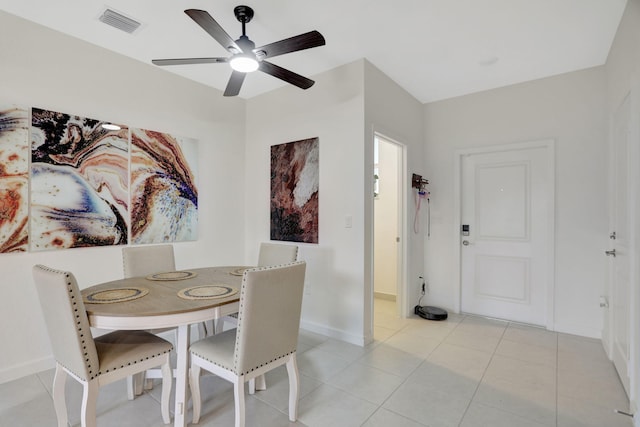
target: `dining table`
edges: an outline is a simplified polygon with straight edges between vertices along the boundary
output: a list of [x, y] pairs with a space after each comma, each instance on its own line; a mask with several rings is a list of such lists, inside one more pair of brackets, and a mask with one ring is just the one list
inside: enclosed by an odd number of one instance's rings
[[176, 341], [174, 348], [176, 353], [175, 382], [175, 402], [174, 423], [176, 427], [186, 427], [187, 389], [188, 385], [190, 330], [192, 325], [221, 318], [239, 311], [239, 293], [244, 270], [251, 267], [241, 266], [222, 266], [190, 269], [180, 271], [160, 272], [148, 276], [127, 278], [97, 284], [81, 291], [91, 327], [107, 330], [155, 330], [165, 328], [177, 328]]

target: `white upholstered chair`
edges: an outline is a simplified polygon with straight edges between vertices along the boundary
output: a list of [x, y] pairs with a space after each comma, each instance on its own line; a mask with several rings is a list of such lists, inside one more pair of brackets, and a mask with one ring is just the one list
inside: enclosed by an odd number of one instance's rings
[[284, 264], [294, 262], [297, 260], [298, 250], [298, 246], [294, 245], [271, 243], [266, 243], [264, 242], [260, 244], [258, 260], [258, 266], [270, 266]]
[[33, 269], [33, 276], [56, 361], [56, 369], [53, 387], [53, 399], [59, 427], [68, 427], [68, 419], [65, 395], [65, 385], [67, 374], [83, 384], [83, 397], [81, 413], [81, 427], [96, 427], [96, 406], [99, 387], [153, 367], [162, 366], [163, 380], [161, 403], [161, 413], [165, 424], [170, 423], [169, 405], [172, 377], [169, 362], [169, 354], [173, 347], [171, 343], [152, 334], [142, 331], [115, 331], [93, 339], [82, 297], [75, 278], [72, 273], [53, 269], [37, 264]]
[[[257, 266], [270, 266], [286, 264], [294, 262], [297, 260], [298, 246], [285, 244], [267, 243], [264, 242], [260, 244]], [[228, 323], [233, 325], [237, 325], [237, 314], [232, 314], [216, 321], [215, 334], [223, 332], [224, 324]]]
[[[271, 267], [260, 267], [245, 271], [241, 287], [237, 328], [208, 337], [190, 346], [191, 360], [190, 380], [193, 408], [193, 422], [198, 423], [201, 411], [200, 370], [204, 369], [234, 384], [235, 416], [235, 427], [245, 427], [245, 383], [279, 366], [286, 364], [289, 380], [289, 420], [296, 421], [299, 390], [299, 378], [296, 360], [296, 350], [298, 337], [306, 263], [302, 261], [296, 263]], [[249, 393], [255, 392], [250, 386]]]
[[140, 276], [146, 276], [154, 273], [175, 271], [175, 260], [173, 246], [169, 244], [151, 245], [131, 247], [122, 247], [124, 278]]
[[[173, 246], [169, 244], [163, 244], [161, 245], [150, 245], [131, 247], [122, 247], [122, 253], [124, 278], [143, 276], [147, 276], [155, 273], [176, 271]], [[146, 376], [146, 389], [152, 389], [152, 378], [160, 377], [161, 373], [155, 370], [146, 373], [142, 372], [135, 377], [127, 377], [127, 391], [128, 399], [132, 400], [135, 395], [141, 395]], [[176, 329], [174, 328], [164, 328], [166, 329], [149, 330], [150, 333], [157, 334]]]

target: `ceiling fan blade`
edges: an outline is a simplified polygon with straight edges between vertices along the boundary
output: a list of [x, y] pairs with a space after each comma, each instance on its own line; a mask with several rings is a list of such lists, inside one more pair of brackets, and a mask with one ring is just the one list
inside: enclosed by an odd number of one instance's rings
[[203, 10], [193, 9], [188, 9], [183, 11], [198, 24], [221, 45], [228, 51], [232, 48], [242, 51], [236, 43], [225, 31], [211, 16], [209, 13]]
[[246, 73], [240, 72], [234, 70], [232, 73], [224, 93], [223, 96], [234, 96], [238, 95], [246, 75]]
[[316, 30], [306, 33], [276, 42], [254, 49], [254, 52], [264, 52], [264, 58], [269, 58], [288, 53], [325, 45], [325, 40], [321, 33]]
[[298, 87], [302, 89], [307, 89], [311, 87], [315, 82], [312, 80], [281, 67], [266, 61], [261, 61], [259, 66], [259, 70], [282, 80]]
[[213, 57], [209, 58], [191, 58], [169, 59], [156, 59], [152, 60], [153, 64], [161, 66], [176, 65], [204, 64], [213, 63], [224, 63], [228, 62], [228, 58], [220, 57]]

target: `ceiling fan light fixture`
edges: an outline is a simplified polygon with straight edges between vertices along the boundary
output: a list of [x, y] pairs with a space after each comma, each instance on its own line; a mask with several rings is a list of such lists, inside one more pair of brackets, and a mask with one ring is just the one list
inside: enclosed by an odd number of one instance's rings
[[232, 69], [239, 72], [247, 73], [256, 71], [260, 67], [257, 59], [249, 55], [243, 54], [238, 54], [230, 59], [229, 63]]

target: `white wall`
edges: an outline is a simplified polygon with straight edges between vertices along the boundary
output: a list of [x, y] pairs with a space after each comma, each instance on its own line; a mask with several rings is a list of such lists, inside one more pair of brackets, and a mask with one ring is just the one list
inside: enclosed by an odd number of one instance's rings
[[[368, 343], [372, 338], [371, 310], [373, 289], [372, 241], [373, 224], [373, 132], [377, 131], [409, 146], [410, 166], [416, 171], [422, 155], [422, 128], [421, 105], [387, 77], [365, 60], [359, 60], [315, 76], [316, 84], [310, 90], [302, 91], [294, 87], [285, 87], [247, 101], [246, 201], [247, 211], [256, 213], [245, 225], [247, 259], [255, 259], [259, 242], [269, 239], [269, 146], [317, 136], [320, 144], [320, 173], [319, 196], [320, 205], [319, 244], [301, 244], [300, 258], [308, 261], [302, 319], [302, 327], [357, 344]], [[411, 262], [417, 258], [422, 262], [421, 239], [410, 240], [409, 269], [418, 269]], [[345, 227], [347, 215], [352, 218], [352, 228]]]
[[[257, 259], [258, 243], [270, 240], [270, 146], [315, 137], [319, 137], [319, 244], [300, 244], [299, 259], [307, 260], [307, 267], [302, 319], [302, 327], [358, 344], [364, 343], [362, 306], [364, 277], [363, 268], [364, 215], [363, 206], [363, 155], [364, 151], [363, 136], [364, 109], [363, 98], [363, 61], [358, 61], [312, 77], [316, 84], [305, 92], [291, 85], [251, 99], [247, 102], [246, 159], [246, 210], [252, 213], [245, 230], [247, 259]], [[352, 216], [352, 228], [345, 228], [345, 216]]]
[[[244, 119], [244, 101], [222, 97], [219, 91], [177, 77], [156, 67], [135, 61], [0, 12], [0, 104], [17, 104], [28, 108], [34, 106], [166, 132], [199, 140], [199, 241], [175, 244], [177, 268], [185, 268], [215, 264], [236, 264], [244, 262]], [[121, 253], [119, 246], [32, 253], [0, 254], [0, 293], [0, 340], [2, 347], [0, 354], [0, 383], [53, 366], [49, 344], [31, 274], [31, 268], [36, 262], [73, 271], [82, 287], [122, 277]]]
[[432, 221], [431, 238], [426, 245], [427, 278], [430, 283], [432, 304], [454, 307], [454, 274], [452, 262], [454, 251], [459, 250], [454, 234], [460, 224], [453, 224], [453, 170], [454, 150], [458, 149], [552, 138], [556, 141], [556, 179], [555, 308], [555, 330], [591, 337], [600, 337], [602, 326], [602, 313], [599, 307], [599, 296], [603, 293], [606, 274], [604, 250], [607, 244], [607, 130], [605, 110], [605, 83], [604, 66], [424, 105], [426, 144], [425, 159], [427, 174], [431, 182], [431, 203]]
[[[607, 118], [611, 118], [626, 95], [631, 91], [631, 114], [632, 136], [638, 145], [640, 133], [639, 125], [640, 109], [640, 0], [629, 0], [607, 60], [606, 67], [607, 92], [606, 107]], [[632, 261], [635, 279], [631, 286], [632, 292], [631, 345], [631, 384], [632, 412], [638, 412], [638, 400], [640, 396], [640, 260], [640, 220], [636, 213], [635, 233], [632, 244], [636, 247], [636, 259]], [[638, 168], [633, 168], [631, 174], [635, 179], [630, 185], [636, 194], [640, 187]], [[635, 212], [640, 214], [640, 197], [635, 195]], [[632, 164], [640, 164], [640, 158], [636, 147], [635, 156], [632, 160]], [[609, 329], [605, 323], [604, 338], [608, 342]], [[640, 425], [640, 418], [636, 416], [636, 425]]]
[[[418, 300], [420, 283], [418, 277], [424, 274], [424, 242], [426, 238], [426, 218], [424, 208], [418, 218], [420, 225], [418, 234], [413, 231], [413, 224], [415, 212], [414, 192], [411, 188], [410, 182], [412, 173], [423, 175], [427, 179], [431, 179], [424, 165], [424, 144], [423, 106], [411, 95], [399, 86], [372, 64], [365, 61], [365, 120], [364, 127], [365, 155], [364, 160], [366, 177], [373, 177], [373, 149], [374, 133], [377, 132], [403, 145], [405, 149], [403, 161], [406, 169], [404, 199], [404, 210], [406, 215], [403, 219], [405, 241], [400, 243], [403, 248], [405, 265], [401, 269], [407, 272], [402, 278], [401, 288], [407, 287], [407, 291], [400, 297], [401, 314], [411, 315]], [[365, 314], [364, 320], [367, 336], [372, 337], [371, 288], [373, 269], [372, 239], [373, 223], [373, 197], [365, 197], [365, 239], [364, 243], [365, 283]], [[364, 195], [371, 195], [373, 191], [373, 180], [365, 179]]]

